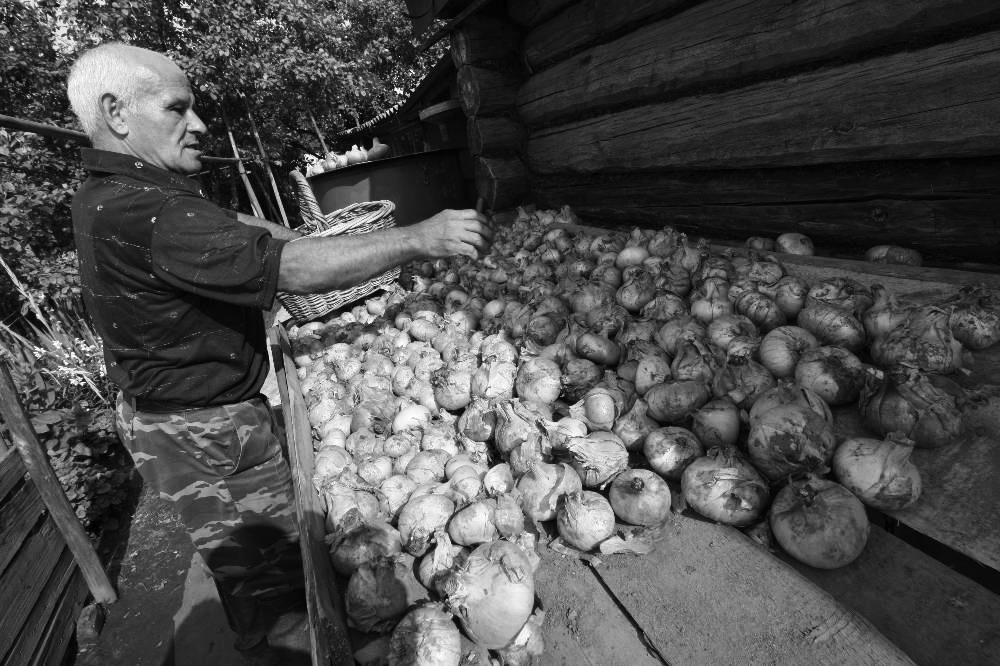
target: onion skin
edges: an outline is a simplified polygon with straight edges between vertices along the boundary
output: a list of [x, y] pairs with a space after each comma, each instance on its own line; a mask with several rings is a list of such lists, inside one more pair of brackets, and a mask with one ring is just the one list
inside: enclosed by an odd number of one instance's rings
[[521, 506], [528, 518], [538, 521], [550, 520], [556, 517], [558, 499], [568, 493], [582, 490], [582, 483], [580, 477], [574, 469], [565, 463], [539, 463], [517, 481], [517, 489], [520, 494]]
[[885, 264], [898, 264], [914, 266], [922, 266], [922, 255], [916, 250], [894, 245], [877, 245], [868, 249], [865, 254], [865, 259], [870, 262]]
[[739, 436], [741, 423], [739, 408], [729, 396], [712, 400], [704, 405], [692, 415], [691, 431], [695, 436], [705, 447], [710, 448], [735, 445]]
[[823, 569], [835, 569], [851, 563], [861, 554], [866, 544], [869, 532], [869, 524], [863, 504], [845, 487], [832, 481], [812, 477], [791, 482], [777, 494], [769, 514], [769, 521], [776, 540], [793, 557], [810, 566]]
[[734, 526], [745, 526], [756, 522], [766, 509], [770, 498], [767, 482], [754, 467], [733, 449], [713, 449], [707, 456], [696, 459], [684, 470], [681, 481], [682, 493], [688, 505], [698, 513], [717, 522]]
[[792, 475], [803, 472], [823, 473], [827, 470], [832, 458], [836, 444], [831, 425], [811, 409], [797, 405], [785, 405], [763, 413], [759, 418], [751, 422], [747, 445], [751, 461], [771, 482], [778, 483]]
[[561, 455], [569, 456], [569, 463], [577, 473], [585, 488], [603, 487], [618, 473], [628, 468], [629, 453], [624, 443], [616, 434], [608, 432], [593, 432], [589, 436], [569, 438], [562, 448]]
[[664, 478], [675, 481], [680, 481], [684, 470], [691, 462], [705, 455], [705, 449], [697, 436], [687, 429], [676, 426], [669, 426], [652, 431], [647, 437], [643, 446], [643, 452], [651, 469]]
[[663, 424], [680, 423], [709, 400], [709, 392], [704, 382], [698, 381], [672, 381], [656, 385], [648, 390], [644, 397], [649, 407], [648, 414], [658, 422]]
[[865, 330], [863, 324], [849, 312], [831, 305], [813, 301], [798, 314], [797, 324], [811, 333], [824, 344], [843, 348], [853, 352], [859, 352], [865, 345]]
[[515, 386], [518, 395], [521, 399], [544, 404], [551, 404], [557, 399], [562, 389], [561, 380], [561, 371], [558, 364], [548, 358], [536, 357], [524, 361], [518, 369], [515, 381]]
[[814, 254], [814, 246], [812, 240], [800, 233], [789, 232], [779, 235], [776, 239], [776, 248], [778, 252], [798, 255], [811, 256]]
[[997, 306], [997, 299], [983, 288], [975, 287], [963, 287], [956, 302], [949, 304], [952, 308], [948, 323], [954, 337], [965, 347], [975, 350], [981, 350], [990, 347], [1000, 341], [1000, 310]]
[[615, 514], [608, 500], [598, 493], [590, 490], [568, 494], [557, 513], [557, 525], [560, 537], [570, 545], [584, 552], [589, 552], [614, 534], [615, 522]]
[[642, 526], [653, 526], [662, 524], [669, 515], [671, 500], [670, 489], [663, 479], [655, 473], [648, 470], [633, 469], [623, 472], [614, 478], [609, 489], [608, 498], [615, 515], [624, 522]]
[[762, 365], [770, 371], [776, 378], [780, 379], [792, 377], [796, 366], [802, 354], [807, 351], [819, 347], [820, 343], [812, 333], [798, 326], [780, 326], [768, 332], [761, 342], [758, 354]]
[[820, 396], [810, 389], [798, 385], [792, 382], [785, 381], [761, 395], [755, 403], [749, 414], [749, 419], [753, 421], [759, 418], [769, 411], [778, 407], [786, 405], [796, 405], [808, 408], [814, 411], [829, 423], [833, 424], [833, 416], [829, 406]]
[[917, 448], [938, 448], [958, 441], [963, 433], [961, 408], [956, 396], [962, 389], [942, 376], [925, 374], [914, 368], [897, 366], [884, 373], [876, 368], [867, 368], [865, 383], [858, 403], [865, 425], [877, 434], [885, 436], [892, 432], [899, 432], [911, 439]]
[[823, 346], [803, 353], [795, 370], [795, 379], [796, 383], [815, 392], [831, 406], [844, 405], [857, 400], [864, 382], [864, 366], [854, 354], [847, 350], [831, 346]]
[[962, 367], [962, 344], [954, 338], [948, 325], [949, 314], [945, 309], [929, 306], [911, 312], [903, 326], [889, 332], [873, 343], [870, 350], [873, 359], [884, 368], [896, 364], [905, 364], [917, 367], [925, 371], [946, 374], [954, 372]]
[[901, 510], [917, 501], [922, 491], [922, 481], [918, 469], [909, 459], [913, 449], [913, 441], [894, 433], [884, 440], [860, 437], [847, 439], [837, 447], [833, 460], [833, 471], [839, 482], [866, 504], [878, 510], [889, 511]]

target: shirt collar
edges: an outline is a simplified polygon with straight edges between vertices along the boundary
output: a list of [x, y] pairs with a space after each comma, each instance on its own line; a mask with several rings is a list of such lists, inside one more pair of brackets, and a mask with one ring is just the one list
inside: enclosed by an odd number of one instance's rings
[[191, 178], [162, 169], [131, 155], [92, 148], [81, 148], [81, 155], [84, 167], [89, 171], [95, 174], [112, 174], [126, 176], [158, 186], [173, 189], [180, 189], [203, 197], [204, 194], [199, 184]]

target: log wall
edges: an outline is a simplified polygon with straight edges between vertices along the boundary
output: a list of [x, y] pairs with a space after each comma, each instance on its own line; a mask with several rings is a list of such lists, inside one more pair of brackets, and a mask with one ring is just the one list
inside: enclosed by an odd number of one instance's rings
[[[517, 120], [527, 128], [521, 156], [529, 172], [530, 200], [545, 206], [571, 205], [586, 222], [599, 225], [670, 224], [687, 231], [730, 240], [797, 230], [812, 236], [820, 248], [896, 243], [918, 247], [933, 264], [961, 261], [1000, 263], [1000, 227], [995, 213], [1000, 202], [1000, 92], [1000, 4], [983, 0], [892, 0], [861, 4], [848, 0], [623, 0], [613, 3], [585, 0], [573, 3], [526, 3], [537, 10], [528, 21], [524, 3], [508, 2], [512, 21], [522, 27], [519, 56], [528, 74], [517, 91]], [[489, 126], [482, 126], [476, 141], [490, 146]]]

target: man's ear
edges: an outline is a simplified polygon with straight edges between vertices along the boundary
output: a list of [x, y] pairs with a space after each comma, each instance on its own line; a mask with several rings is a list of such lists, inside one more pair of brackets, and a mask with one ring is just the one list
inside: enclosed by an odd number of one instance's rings
[[127, 135], [129, 130], [127, 120], [121, 100], [111, 93], [104, 93], [100, 99], [100, 104], [104, 121], [110, 130], [119, 135]]

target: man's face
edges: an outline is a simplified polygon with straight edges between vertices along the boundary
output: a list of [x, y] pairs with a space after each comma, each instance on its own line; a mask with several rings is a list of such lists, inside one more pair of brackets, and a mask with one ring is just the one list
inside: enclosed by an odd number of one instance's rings
[[201, 169], [201, 151], [197, 149], [199, 137], [208, 129], [193, 110], [194, 97], [186, 78], [182, 72], [168, 60], [149, 69], [149, 75], [140, 87], [137, 98], [128, 113], [128, 133], [124, 140], [134, 154], [148, 163], [172, 172], [188, 175], [195, 173]]

